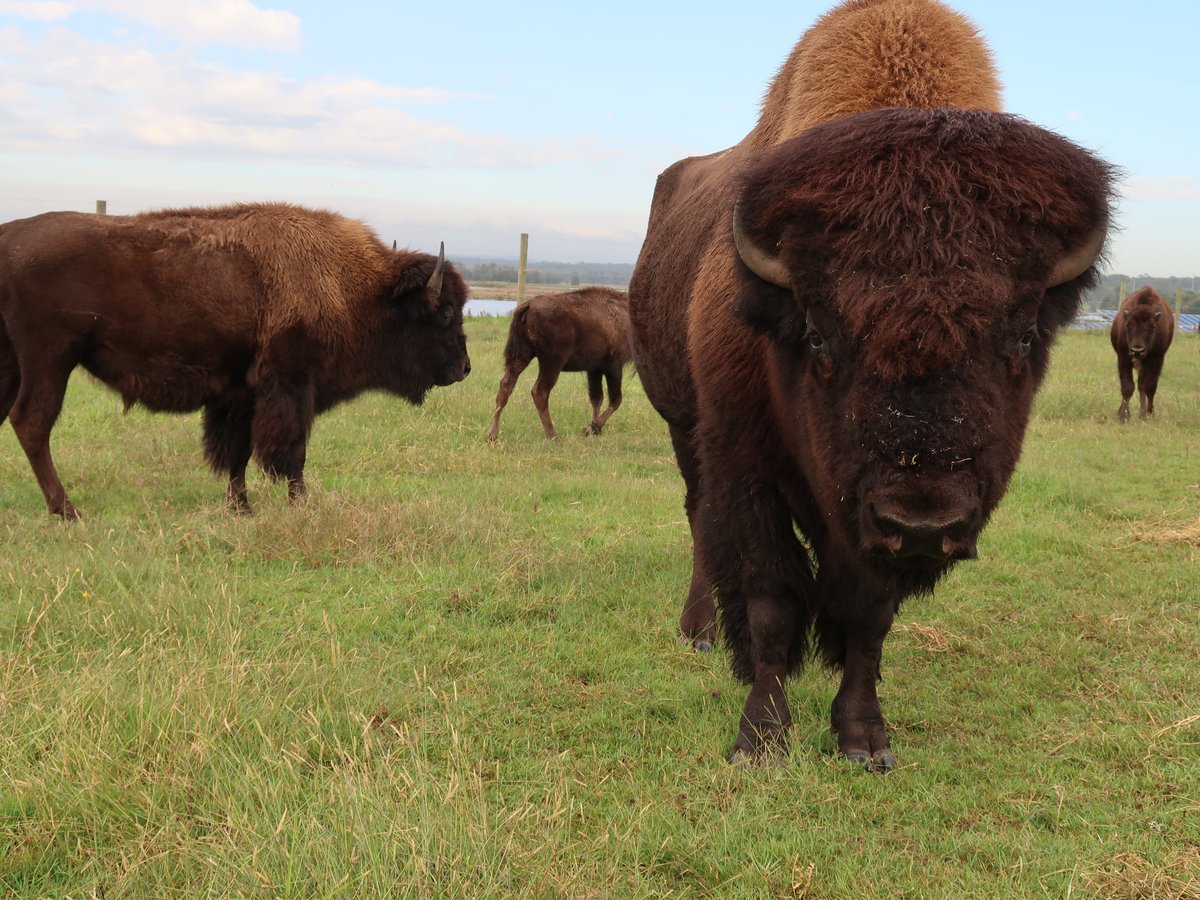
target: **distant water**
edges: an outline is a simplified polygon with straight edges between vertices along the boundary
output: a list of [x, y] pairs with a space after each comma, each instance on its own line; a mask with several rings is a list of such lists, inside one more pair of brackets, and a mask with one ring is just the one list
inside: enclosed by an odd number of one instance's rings
[[464, 316], [509, 316], [516, 305], [516, 301], [497, 299], [470, 298], [464, 306]]

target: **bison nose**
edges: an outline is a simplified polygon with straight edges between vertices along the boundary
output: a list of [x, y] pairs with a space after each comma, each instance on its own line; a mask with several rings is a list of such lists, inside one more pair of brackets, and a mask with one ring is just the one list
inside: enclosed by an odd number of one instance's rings
[[466, 378], [470, 374], [471, 370], [471, 365], [469, 357], [467, 357], [464, 363], [463, 370], [463, 378]]
[[937, 511], [909, 511], [887, 500], [871, 504], [869, 512], [867, 550], [902, 564], [921, 566], [940, 566], [956, 560], [974, 559], [977, 555], [973, 525], [974, 509], [953, 509]]

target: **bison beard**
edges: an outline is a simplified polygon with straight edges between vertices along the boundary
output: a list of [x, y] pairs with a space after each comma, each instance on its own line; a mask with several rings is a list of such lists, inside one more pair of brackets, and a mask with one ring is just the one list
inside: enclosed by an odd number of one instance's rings
[[204, 454], [215, 471], [228, 474], [227, 502], [232, 509], [248, 511], [245, 471], [253, 455], [271, 477], [287, 479], [291, 502], [303, 501], [307, 441], [315, 415], [366, 390], [382, 389], [419, 404], [431, 386], [456, 383], [471, 371], [461, 319], [467, 287], [443, 256], [387, 249], [365, 225], [332, 213], [284, 204], [244, 204], [203, 209], [167, 210], [125, 218], [52, 213], [0, 225], [0, 422], [9, 417], [52, 513], [77, 519], [50, 455], [49, 436], [61, 408], [68, 377], [78, 364], [122, 395], [127, 408], [138, 402], [153, 410], [179, 412], [203, 409]]
[[[1107, 165], [1065, 139], [993, 109], [998, 99], [987, 51], [965, 20], [930, 0], [850, 0], [823, 18], [799, 43], [768, 93], [760, 123], [742, 143], [720, 154], [683, 160], [661, 174], [629, 296], [636, 363], [648, 397], [667, 422], [686, 490], [685, 505], [693, 538], [693, 572], [680, 630], [700, 648], [716, 634], [715, 597], [736, 676], [751, 684], [731, 756], [734, 761], [768, 759], [782, 748], [791, 719], [783, 683], [814, 651], [843, 674], [829, 718], [843, 756], [882, 771], [896, 764], [877, 696], [883, 642], [905, 597], [930, 591], [957, 560], [974, 558], [977, 537], [1007, 488], [1056, 331], [1072, 319], [1105, 240], [1114, 175]], [[828, 77], [853, 65], [852, 79]]]

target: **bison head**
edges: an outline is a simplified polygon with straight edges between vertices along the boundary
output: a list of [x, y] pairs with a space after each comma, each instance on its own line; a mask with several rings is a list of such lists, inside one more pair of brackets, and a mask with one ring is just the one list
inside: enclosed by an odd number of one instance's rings
[[1119, 314], [1121, 320], [1119, 325], [1124, 335], [1124, 342], [1133, 364], [1137, 367], [1146, 356], [1159, 350], [1164, 329], [1161, 321], [1166, 307], [1157, 294], [1148, 291], [1131, 297], [1121, 308]]
[[386, 289], [383, 305], [386, 315], [376, 336], [391, 365], [390, 388], [415, 403], [421, 403], [430, 387], [451, 385], [466, 378], [471, 368], [467, 351], [462, 312], [467, 295], [465, 282], [451, 264], [446, 263], [443, 244], [437, 257], [405, 250], [395, 252], [393, 260], [394, 274]]
[[1056, 332], [1072, 318], [1104, 244], [1114, 172], [1107, 165], [1064, 139], [1014, 117], [981, 111], [884, 109], [833, 120], [755, 157], [745, 170], [734, 218], [734, 238], [741, 261], [737, 314], [769, 338], [767, 374], [774, 417], [819, 508], [820, 521], [800, 525], [870, 563], [868, 570], [909, 590], [928, 590], [954, 560], [975, 556], [975, 540], [1006, 488], [1017, 461], [1035, 390], [1043, 379]]

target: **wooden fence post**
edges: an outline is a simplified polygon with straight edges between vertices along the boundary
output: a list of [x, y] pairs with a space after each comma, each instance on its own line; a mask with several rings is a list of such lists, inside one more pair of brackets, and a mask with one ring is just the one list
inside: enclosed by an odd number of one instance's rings
[[520, 249], [518, 273], [517, 295], [518, 303], [523, 302], [525, 295], [526, 274], [528, 250], [528, 233], [521, 233], [520, 238]]

